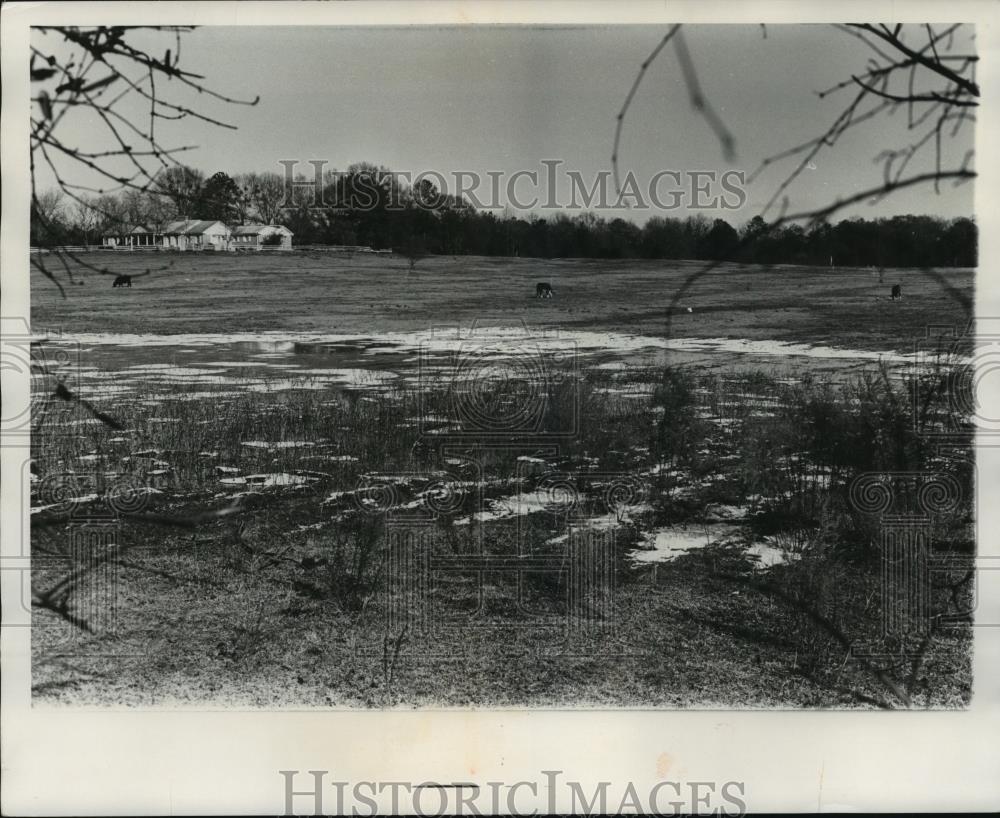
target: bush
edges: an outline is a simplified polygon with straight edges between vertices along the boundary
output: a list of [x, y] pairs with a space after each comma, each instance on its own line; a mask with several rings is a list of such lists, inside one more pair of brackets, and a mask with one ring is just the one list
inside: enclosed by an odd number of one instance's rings
[[335, 530], [331, 540], [314, 544], [300, 564], [305, 576], [294, 583], [295, 590], [308, 597], [334, 602], [342, 612], [360, 611], [375, 592], [385, 567], [384, 538], [384, 527], [382, 518], [360, 514], [344, 519]]
[[702, 445], [708, 431], [708, 424], [698, 416], [697, 392], [697, 380], [692, 374], [677, 367], [665, 368], [659, 384], [655, 387], [652, 400], [654, 411], [662, 413], [657, 423], [651, 444], [651, 450], [661, 463], [681, 464], [690, 462], [694, 454]]
[[[795, 670], [827, 686], [838, 687], [848, 657], [862, 673], [850, 685], [855, 696], [887, 706], [912, 705], [918, 695], [936, 695], [929, 687], [942, 654], [935, 643], [955, 638], [940, 626], [938, 617], [961, 613], [969, 579], [960, 572], [961, 556], [973, 552], [972, 509], [974, 465], [971, 437], [951, 436], [946, 456], [930, 432], [965, 428], [965, 420], [950, 395], [948, 367], [922, 371], [905, 381], [883, 369], [862, 373], [846, 383], [818, 382], [808, 377], [796, 386], [756, 385], [779, 397], [777, 413], [746, 416], [733, 442], [746, 497], [757, 496], [750, 529], [798, 558], [770, 570], [761, 580], [751, 573], [746, 581], [782, 607], [784, 619], [773, 626], [797, 645]], [[882, 514], [861, 509], [851, 496], [852, 480], [865, 473], [893, 474], [894, 507], [885, 513], [917, 513], [920, 479], [942, 473], [961, 495], [953, 508], [947, 502], [924, 523], [929, 551], [960, 560], [947, 583], [935, 578], [928, 601], [930, 629], [925, 633], [917, 629], [887, 636], [883, 631]]]

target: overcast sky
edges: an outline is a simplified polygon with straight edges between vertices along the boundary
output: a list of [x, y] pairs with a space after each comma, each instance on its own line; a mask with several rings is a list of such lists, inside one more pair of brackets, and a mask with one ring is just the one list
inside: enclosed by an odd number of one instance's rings
[[[239, 127], [234, 132], [191, 120], [159, 124], [161, 141], [169, 145], [196, 144], [185, 162], [206, 172], [282, 171], [279, 160], [321, 160], [337, 169], [362, 160], [408, 172], [436, 171], [451, 179], [455, 171], [514, 173], [519, 170], [544, 172], [542, 160], [562, 160], [560, 171], [577, 171], [588, 181], [609, 168], [616, 118], [639, 67], [667, 30], [658, 26], [587, 28], [201, 28], [185, 37], [181, 66], [205, 75], [209, 87], [234, 96], [261, 97], [256, 107], [231, 106], [180, 93], [176, 95]], [[768, 26], [766, 39], [757, 26], [684, 26], [702, 88], [736, 139], [737, 158], [727, 163], [708, 124], [691, 107], [675, 53], [669, 45], [649, 69], [625, 120], [620, 149], [621, 171], [632, 170], [643, 185], [659, 170], [753, 170], [765, 158], [822, 133], [854, 93], [848, 89], [823, 101], [814, 93], [863, 70], [868, 54], [863, 44], [829, 26]], [[790, 190], [792, 209], [810, 208], [881, 182], [881, 168], [874, 160], [883, 149], [913, 142], [903, 111], [861, 126], [834, 148], [823, 153]], [[937, 195], [930, 186], [899, 193], [874, 207], [861, 205], [844, 214], [873, 216], [915, 212], [947, 216], [972, 215], [972, 184], [956, 188], [948, 184]], [[705, 210], [740, 224], [756, 214], [792, 165], [778, 163], [749, 187], [747, 204], [738, 211]], [[972, 127], [946, 144], [946, 161], [956, 165], [972, 144]], [[63, 122], [62, 138], [85, 140], [95, 124], [79, 118]], [[644, 222], [652, 211], [600, 211]], [[914, 172], [931, 168], [930, 145], [926, 161], [911, 165]], [[568, 183], [560, 174], [560, 197], [568, 200]], [[668, 176], [660, 190], [675, 186]]]

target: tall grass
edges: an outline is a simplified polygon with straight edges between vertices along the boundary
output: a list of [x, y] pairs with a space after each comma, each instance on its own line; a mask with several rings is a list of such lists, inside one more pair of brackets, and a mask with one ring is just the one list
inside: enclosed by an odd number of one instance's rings
[[[653, 513], [620, 521], [620, 548], [634, 547], [645, 527], [702, 519], [711, 504], [730, 504], [743, 510], [749, 537], [765, 537], [797, 558], [763, 574], [738, 553], [722, 564], [733, 581], [750, 582], [789, 609], [772, 626], [799, 645], [795, 667], [818, 678], [834, 679], [845, 652], [844, 639], [876, 639], [879, 521], [851, 505], [850, 482], [863, 472], [949, 472], [967, 489], [963, 505], [932, 521], [934, 548], [967, 553], [970, 549], [972, 438], [954, 441], [946, 459], [928, 433], [958, 425], [945, 371], [924, 373], [907, 382], [883, 368], [836, 380], [805, 377], [795, 380], [767, 371], [710, 372], [673, 367], [590, 371], [578, 377], [554, 377], [521, 392], [539, 400], [542, 409], [528, 429], [491, 427], [488, 417], [474, 422], [455, 407], [460, 398], [445, 380], [427, 387], [404, 384], [385, 391], [300, 389], [277, 393], [220, 389], [217, 398], [184, 399], [183, 388], [160, 399], [122, 398], [102, 407], [124, 422], [125, 432], [91, 421], [70, 427], [59, 424], [81, 420], [68, 405], [48, 418], [33, 439], [33, 469], [39, 482], [32, 504], [45, 505], [45, 478], [70, 470], [111, 485], [127, 478], [162, 491], [155, 502], [201, 506], [233, 493], [258, 495], [246, 514], [282, 533], [280, 550], [271, 535], [245, 538], [240, 558], [221, 565], [237, 582], [276, 582], [291, 593], [352, 617], [366, 616], [377, 606], [386, 564], [385, 520], [349, 498], [370, 473], [423, 474], [424, 482], [398, 488], [399, 504], [413, 503], [432, 478], [473, 484], [437, 522], [444, 554], [467, 555], [482, 547], [476, 526], [455, 521], [481, 509], [481, 499], [528, 491], [546, 470], [631, 473], [648, 482]], [[557, 551], [566, 522], [539, 513], [517, 523], [507, 519], [489, 523], [487, 548], [507, 554], [524, 545], [538, 553]], [[252, 485], [223, 481], [276, 473], [306, 476], [305, 492], [261, 492]], [[534, 577], [525, 584], [540, 608], [558, 608], [567, 588], [563, 576]], [[265, 613], [247, 609], [232, 651], [249, 651], [260, 634], [276, 632]], [[512, 396], [510, 384], [476, 384], [478, 405], [504, 410]], [[437, 599], [456, 608], [469, 605], [471, 580], [456, 577]], [[398, 634], [387, 652], [386, 667], [397, 665], [404, 640]], [[137, 388], [136, 395], [164, 392], [162, 383]], [[634, 579], [619, 559], [619, 568], [628, 583]]]

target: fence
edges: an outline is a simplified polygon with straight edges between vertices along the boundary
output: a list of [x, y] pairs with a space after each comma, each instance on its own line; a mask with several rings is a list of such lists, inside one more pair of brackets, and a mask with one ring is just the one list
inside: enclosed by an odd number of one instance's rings
[[54, 248], [48, 248], [30, 247], [28, 251], [32, 254], [67, 253], [72, 252], [88, 252], [115, 249], [109, 246], [99, 245], [82, 245], [74, 246], [68, 245]]
[[[232, 246], [226, 249], [230, 251], [243, 252], [301, 252], [305, 251], [350, 254], [356, 253], [373, 254], [393, 254], [393, 249], [376, 249], [366, 246], [320, 245], [281, 246], [256, 245], [252, 246]], [[70, 245], [51, 248], [29, 247], [30, 254], [77, 253], [103, 251], [128, 252], [185, 252], [176, 247], [166, 247], [159, 245], [133, 246], [125, 244], [121, 245]], [[214, 248], [200, 248], [215, 252]]]
[[374, 249], [368, 246], [329, 245], [315, 244], [310, 245], [298, 245], [292, 249], [302, 251], [306, 251], [325, 252], [350, 254], [354, 253], [377, 254], [393, 254], [392, 248], [384, 249]]
[[80, 253], [100, 251], [129, 252], [196, 252], [200, 250], [209, 252], [246, 251], [252, 252], [261, 251], [288, 251], [300, 249], [292, 247], [280, 246], [253, 246], [243, 247], [233, 246], [219, 250], [213, 246], [193, 246], [189, 248], [180, 248], [172, 246], [152, 245], [68, 245], [50, 248], [29, 247], [30, 254]]

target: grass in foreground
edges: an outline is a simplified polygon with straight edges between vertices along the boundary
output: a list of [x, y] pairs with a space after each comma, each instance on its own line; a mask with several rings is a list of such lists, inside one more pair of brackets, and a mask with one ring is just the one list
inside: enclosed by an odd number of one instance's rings
[[[68, 544], [80, 515], [101, 505], [78, 499], [92, 494], [122, 508], [112, 565], [118, 576], [118, 622], [114, 634], [69, 632], [49, 610], [36, 612], [35, 697], [59, 702], [152, 703], [217, 701], [265, 706], [513, 705], [803, 707], [820, 706], [962, 706], [971, 697], [969, 628], [934, 619], [931, 631], [886, 635], [882, 628], [881, 518], [851, 494], [859, 474], [901, 472], [945, 475], [956, 502], [941, 502], [927, 530], [931, 555], [953, 560], [931, 590], [932, 614], [954, 613], [969, 606], [965, 563], [973, 556], [970, 441], [943, 458], [926, 433], [961, 421], [950, 408], [948, 372], [929, 372], [917, 385], [919, 402], [889, 372], [869, 371], [846, 383], [781, 381], [770, 374], [629, 369], [553, 383], [543, 396], [540, 429], [576, 432], [557, 449], [503, 447], [483, 455], [468, 438], [442, 456], [434, 443], [457, 426], [453, 394], [297, 392], [114, 406], [129, 428], [122, 433], [99, 424], [57, 425], [86, 418], [48, 417], [47, 434], [36, 441], [33, 545], [36, 594], [65, 578]], [[666, 561], [643, 563], [635, 556], [681, 530], [704, 530], [706, 544]], [[183, 520], [236, 499], [240, 513], [184, 529], [138, 518], [145, 513]], [[483, 553], [533, 564], [521, 573], [478, 568]], [[81, 612], [97, 587], [83, 582], [65, 600]], [[751, 555], [763, 543], [784, 556], [769, 568]], [[485, 396], [487, 405], [500, 406], [508, 384]]]

